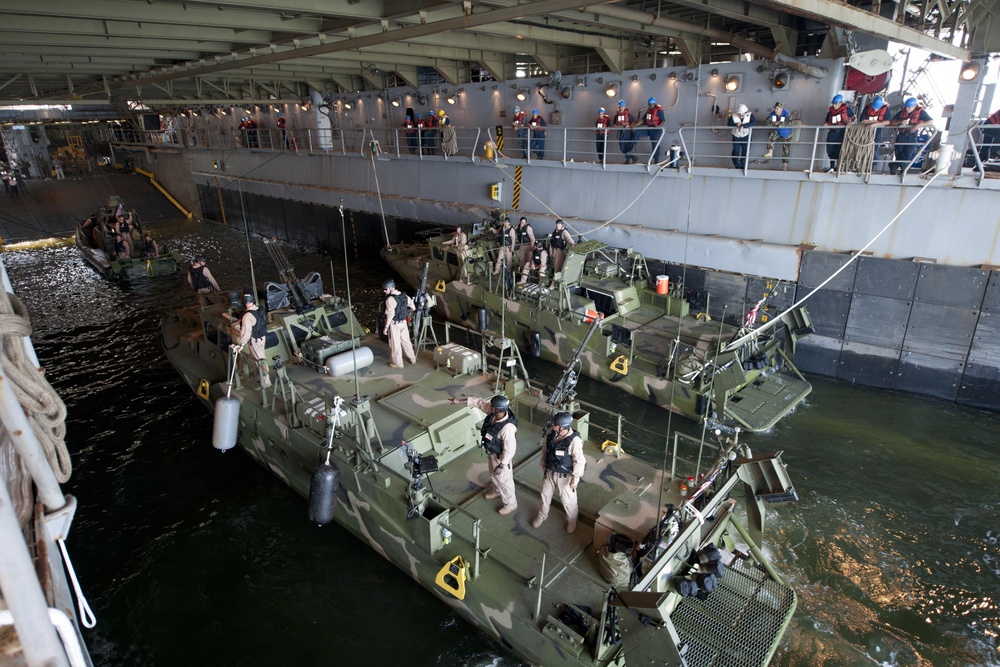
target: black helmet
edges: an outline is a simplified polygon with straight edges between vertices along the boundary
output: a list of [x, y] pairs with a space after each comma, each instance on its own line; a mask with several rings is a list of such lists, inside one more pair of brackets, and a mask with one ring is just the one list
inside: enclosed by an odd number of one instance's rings
[[255, 302], [254, 296], [250, 294], [244, 294], [243, 297], [243, 302], [246, 304], [251, 304]]
[[395, 289], [395, 284], [394, 280], [390, 279], [387, 279], [383, 284], [382, 289], [385, 290], [390, 290]]
[[553, 425], [563, 428], [569, 428], [572, 426], [573, 418], [568, 412], [562, 412], [555, 414], [552, 420]]
[[510, 402], [508, 398], [502, 394], [498, 394], [491, 399], [491, 406], [496, 410], [500, 410], [505, 411], [509, 410]]
[[563, 220], [561, 219], [557, 219], [555, 223], [556, 226], [560, 226], [565, 224]]
[[201, 255], [197, 255], [194, 260], [195, 263], [206, 263], [207, 260], [206, 260], [205, 256]]

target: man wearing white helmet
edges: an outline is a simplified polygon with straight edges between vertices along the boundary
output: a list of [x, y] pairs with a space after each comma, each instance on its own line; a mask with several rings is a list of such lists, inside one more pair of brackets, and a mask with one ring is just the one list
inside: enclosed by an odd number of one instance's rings
[[598, 161], [603, 164], [605, 160], [605, 155], [607, 140], [607, 129], [611, 124], [611, 118], [606, 112], [605, 108], [601, 107], [598, 111], [598, 114], [595, 126], [596, 130], [596, 144], [598, 157]]
[[751, 128], [756, 122], [753, 115], [745, 104], [740, 104], [737, 108], [735, 113], [731, 115], [728, 121], [728, 126], [732, 127], [732, 159], [734, 167], [738, 169], [745, 169], [747, 162], [747, 157]]
[[522, 159], [527, 159], [528, 141], [527, 116], [520, 108], [519, 106], [515, 106], [512, 124], [515, 130], [518, 140], [518, 149], [520, 150]]

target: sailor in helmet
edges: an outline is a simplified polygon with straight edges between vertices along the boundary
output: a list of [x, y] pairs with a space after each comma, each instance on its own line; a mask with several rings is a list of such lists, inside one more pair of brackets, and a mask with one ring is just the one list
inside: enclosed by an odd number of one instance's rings
[[411, 365], [416, 363], [416, 356], [411, 342], [407, 324], [408, 312], [417, 308], [409, 296], [397, 290], [394, 280], [390, 279], [383, 282], [383, 291], [386, 296], [384, 307], [384, 314], [385, 322], [382, 333], [387, 336], [390, 350], [390, 368], [403, 369], [403, 359], [404, 353]]
[[516, 452], [517, 419], [510, 409], [510, 400], [504, 395], [498, 394], [488, 401], [479, 397], [457, 398], [452, 399], [452, 404], [478, 408], [487, 415], [481, 428], [481, 443], [488, 455], [488, 465], [492, 488], [485, 494], [485, 498], [490, 499], [500, 498], [503, 502], [498, 514], [507, 515], [517, 510], [517, 502], [512, 467], [512, 462]]
[[596, 136], [596, 144], [598, 157], [598, 161], [603, 164], [605, 160], [605, 152], [607, 141], [607, 130], [611, 125], [612, 121], [611, 117], [607, 114], [605, 107], [600, 107], [598, 113], [595, 126]]
[[855, 119], [853, 108], [845, 104], [844, 95], [838, 94], [833, 97], [823, 125], [831, 128], [827, 134], [827, 152], [831, 165], [827, 172], [836, 172], [845, 134], [845, 127]]
[[743, 170], [746, 166], [749, 141], [751, 132], [750, 128], [757, 122], [745, 104], [740, 104], [729, 119], [728, 124], [732, 128], [732, 160], [735, 168]]
[[515, 106], [513, 110], [512, 124], [516, 132], [518, 139], [518, 149], [520, 150], [522, 159], [527, 159], [528, 141], [528, 116], [521, 110], [519, 106]]
[[567, 516], [566, 532], [571, 534], [576, 530], [578, 515], [577, 488], [586, 468], [581, 435], [572, 428], [573, 418], [568, 412], [560, 412], [553, 416], [550, 427], [544, 438], [544, 447], [539, 461], [543, 472], [543, 482], [541, 494], [541, 503], [538, 514], [532, 522], [533, 528], [539, 528], [548, 516], [552, 497], [558, 488], [559, 497]]
[[249, 294], [243, 294], [244, 312], [237, 325], [237, 334], [236, 341], [232, 346], [233, 352], [238, 352], [249, 343], [249, 353], [259, 369], [262, 387], [266, 388], [272, 386], [266, 361], [265, 343], [267, 323], [265, 315], [258, 307], [253, 296]]

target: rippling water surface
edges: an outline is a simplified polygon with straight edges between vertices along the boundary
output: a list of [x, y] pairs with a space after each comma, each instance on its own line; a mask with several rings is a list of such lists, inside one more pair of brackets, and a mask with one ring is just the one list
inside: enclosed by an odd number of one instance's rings
[[[50, 379], [69, 407], [68, 440], [76, 469], [66, 489], [81, 502], [68, 546], [99, 623], [86, 637], [97, 666], [372, 664], [514, 666], [517, 660], [339, 527], [316, 528], [307, 522], [305, 501], [237, 451], [222, 455], [210, 446], [212, 421], [162, 356], [157, 333], [161, 313], [193, 301], [182, 277], [134, 287], [111, 285], [98, 276], [68, 243], [4, 252], [13, 285], [31, 313], [36, 347]], [[1000, 598], [1000, 416], [930, 399], [872, 390], [812, 377], [815, 389], [807, 403], [769, 432], [747, 438], [755, 451], [782, 450], [801, 500], [770, 511], [765, 549], [798, 590], [799, 608], [775, 665], [999, 666]], [[226, 228], [179, 222], [158, 231], [186, 259], [203, 252], [222, 287], [250, 283], [245, 237]], [[581, 382], [581, 397], [599, 404], [621, 403], [625, 417], [654, 431], [666, 432], [667, 414], [593, 383]], [[351, 260], [352, 295], [370, 327], [385, 269], [376, 256]], [[287, 249], [299, 276], [316, 269], [330, 285], [330, 259], [315, 252]], [[252, 242], [257, 279], [273, 279], [273, 268], [260, 242]], [[531, 371], [552, 382], [558, 370], [539, 364]]]

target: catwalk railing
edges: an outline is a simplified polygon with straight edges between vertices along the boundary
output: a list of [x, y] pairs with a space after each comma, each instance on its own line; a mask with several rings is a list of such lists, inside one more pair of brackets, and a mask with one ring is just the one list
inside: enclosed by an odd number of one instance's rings
[[[657, 165], [678, 168], [733, 168], [745, 173], [757, 170], [783, 170], [810, 174], [832, 170], [840, 143], [829, 137], [830, 127], [794, 123], [780, 128], [789, 135], [782, 138], [773, 126], [753, 125], [744, 141], [735, 142], [730, 126], [694, 126], [600, 130], [590, 127], [549, 126], [540, 131], [508, 127], [472, 128], [456, 127], [450, 154], [442, 148], [442, 129], [409, 131], [404, 128], [310, 129], [238, 129], [208, 128], [165, 131], [112, 130], [111, 140], [116, 143], [155, 146], [171, 145], [227, 151], [283, 151], [308, 154], [368, 155], [373, 152], [407, 159], [478, 160], [496, 157], [533, 163], [586, 164], [649, 167]], [[925, 158], [938, 142], [941, 133], [930, 127], [903, 135], [897, 127], [883, 126], [872, 148], [872, 173], [898, 173], [901, 177], [922, 169]], [[1000, 126], [979, 124], [968, 131], [970, 146], [968, 157], [982, 177], [984, 168], [990, 166], [990, 152], [1000, 152]]]

